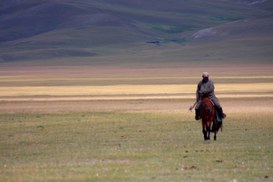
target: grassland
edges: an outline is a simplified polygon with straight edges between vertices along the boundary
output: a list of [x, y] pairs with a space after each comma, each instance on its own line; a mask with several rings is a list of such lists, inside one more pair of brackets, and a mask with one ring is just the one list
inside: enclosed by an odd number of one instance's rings
[[199, 122], [193, 121], [191, 113], [139, 113], [117, 112], [87, 112], [83, 113], [35, 114], [1, 114], [1, 164], [1, 181], [126, 181], [220, 181], [253, 181], [270, 180], [272, 176], [273, 161], [272, 148], [273, 127], [272, 122], [272, 113], [255, 112], [249, 113], [229, 113], [229, 117], [225, 122], [224, 132], [219, 134], [217, 142], [206, 143], [202, 142], [201, 127]]
[[272, 74], [270, 66], [258, 67], [237, 68], [240, 72], [219, 67], [218, 71], [212, 72], [217, 94], [228, 117], [224, 121], [224, 127], [223, 132], [218, 132], [218, 141], [203, 142], [200, 122], [194, 120], [194, 113], [187, 110], [194, 100], [195, 84], [200, 78], [195, 76], [204, 68], [160, 69], [108, 69], [82, 68], [77, 70], [68, 68], [26, 68], [15, 69], [0, 68], [0, 181], [177, 181], [271, 181], [273, 177], [273, 119]]

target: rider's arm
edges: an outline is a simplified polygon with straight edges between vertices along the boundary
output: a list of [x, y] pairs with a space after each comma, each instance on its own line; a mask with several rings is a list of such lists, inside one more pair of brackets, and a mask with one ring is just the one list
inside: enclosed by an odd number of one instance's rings
[[201, 96], [201, 92], [200, 94], [201, 90], [201, 82], [200, 82], [197, 87], [196, 94], [196, 102], [198, 102], [201, 98], [200, 99]]

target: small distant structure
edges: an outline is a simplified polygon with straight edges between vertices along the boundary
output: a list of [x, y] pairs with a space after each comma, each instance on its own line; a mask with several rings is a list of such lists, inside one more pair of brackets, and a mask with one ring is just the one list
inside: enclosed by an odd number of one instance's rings
[[159, 46], [161, 45], [162, 41], [162, 39], [161, 38], [157, 38], [157, 39], [151, 41], [147, 41], [146, 43], [153, 44]]

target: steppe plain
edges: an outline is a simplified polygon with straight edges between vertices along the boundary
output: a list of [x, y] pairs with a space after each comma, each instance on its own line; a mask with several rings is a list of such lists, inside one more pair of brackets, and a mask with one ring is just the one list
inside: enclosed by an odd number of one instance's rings
[[[272, 1], [258, 0], [232, 0], [228, 1], [206, 0], [183, 1], [145, 0], [132, 1], [122, 0], [75, 0], [35, 1], [1, 0], [0, 15], [0, 181], [127, 181], [231, 181], [235, 182], [248, 181], [272, 181], [273, 175], [273, 63], [273, 31], [273, 5]], [[194, 113], [187, 110], [195, 99], [195, 89], [203, 71], [208, 71], [215, 83], [215, 90], [227, 116], [224, 122], [223, 131], [218, 133], [217, 141], [203, 142], [200, 122], [194, 120]]]
[[[182, 65], [171, 67], [141, 67], [73, 66], [64, 66], [28, 67], [4, 66], [0, 68], [0, 155], [0, 181], [7, 181], [220, 181], [271, 181], [273, 177], [273, 123], [273, 85], [272, 64], [251, 64], [247, 66], [238, 64], [233, 66], [227, 65]], [[218, 141], [203, 142], [200, 122], [194, 120], [194, 113], [187, 110], [194, 101], [196, 85], [201, 78], [202, 71], [208, 71], [215, 83], [216, 93], [227, 115], [224, 124], [223, 131], [218, 133]]]

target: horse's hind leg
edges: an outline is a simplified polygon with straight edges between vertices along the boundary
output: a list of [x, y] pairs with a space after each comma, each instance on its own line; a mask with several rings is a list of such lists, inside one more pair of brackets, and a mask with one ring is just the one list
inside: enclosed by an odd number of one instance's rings
[[218, 132], [214, 131], [214, 141], [216, 141], [217, 137], [217, 133]]

